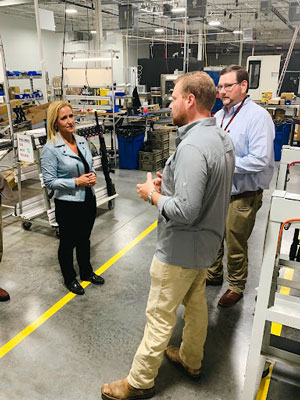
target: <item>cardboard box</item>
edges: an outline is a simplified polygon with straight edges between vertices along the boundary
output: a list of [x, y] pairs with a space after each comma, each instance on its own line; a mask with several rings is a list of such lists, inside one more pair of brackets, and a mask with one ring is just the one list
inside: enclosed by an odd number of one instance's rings
[[48, 108], [50, 103], [46, 103], [41, 105], [30, 106], [27, 110], [27, 112], [34, 113], [38, 112], [42, 110], [47, 110]]
[[290, 92], [284, 92], [282, 93], [281, 94], [281, 99], [292, 101], [294, 96], [294, 93]]
[[285, 117], [285, 110], [281, 109], [276, 109], [274, 113], [275, 120], [283, 120]]
[[16, 98], [15, 97], [15, 94], [20, 94], [20, 87], [18, 86], [10, 86], [8, 90], [9, 94], [9, 98], [12, 99]]
[[9, 184], [12, 189], [15, 187], [16, 187], [15, 176], [14, 171], [15, 170], [12, 169], [2, 172], [2, 174]]
[[272, 92], [263, 92], [261, 96], [261, 102], [264, 103], [268, 104], [269, 101], [272, 97]]
[[280, 104], [280, 97], [276, 97], [271, 99], [268, 101], [269, 106], [270, 105], [276, 105]]
[[[5, 104], [1, 105], [0, 106], [0, 116], [7, 116], [8, 112], [7, 109], [7, 105]], [[23, 103], [19, 100], [12, 100], [10, 101], [11, 109], [12, 110], [14, 110], [12, 109], [18, 105], [19, 106]]]
[[27, 112], [26, 115], [26, 119], [31, 121], [32, 125], [33, 126], [42, 122], [47, 118], [47, 114], [45, 110], [41, 110], [33, 113]]
[[77, 89], [72, 89], [70, 88], [66, 90], [66, 95], [78, 95], [79, 93], [78, 94], [79, 90]]

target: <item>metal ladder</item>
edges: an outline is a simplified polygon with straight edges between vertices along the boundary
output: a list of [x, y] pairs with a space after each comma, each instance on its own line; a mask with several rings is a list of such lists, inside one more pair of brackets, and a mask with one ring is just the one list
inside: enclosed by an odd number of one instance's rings
[[291, 56], [293, 49], [297, 38], [298, 32], [299, 34], [300, 25], [295, 28], [292, 39], [290, 45], [284, 65], [282, 70], [281, 73], [278, 83], [277, 95], [278, 97], [282, 86], [282, 85], [287, 69]]
[[290, 267], [300, 270], [300, 263], [293, 261], [289, 261], [287, 256], [279, 254], [280, 244], [278, 240], [282, 231], [284, 222], [300, 216], [300, 195], [279, 190], [275, 190], [272, 196], [268, 227], [266, 232], [264, 253], [255, 312], [246, 369], [244, 389], [242, 396], [242, 400], [254, 400], [257, 392], [262, 374], [265, 368], [266, 362], [272, 362], [276, 361], [288, 364], [294, 367], [300, 368], [300, 355], [274, 345], [271, 335], [271, 323], [273, 322], [300, 330], [300, 298], [295, 296], [287, 295], [276, 293], [277, 285], [283, 285], [295, 289], [300, 289], [300, 282], [290, 281], [278, 276], [280, 267]]
[[291, 281], [278, 277], [280, 267], [285, 266], [300, 269], [300, 263], [288, 260], [287, 256], [277, 254], [280, 247], [278, 243], [278, 235], [284, 221], [300, 216], [300, 195], [285, 192], [289, 166], [300, 159], [300, 148], [283, 145], [276, 185], [276, 189], [272, 196], [269, 220], [266, 232], [264, 252], [255, 313], [247, 363], [244, 388], [242, 400], [251, 400], [255, 398], [266, 362], [279, 361], [300, 367], [300, 356], [275, 347], [271, 335], [271, 323], [274, 322], [300, 329], [300, 297], [286, 296], [276, 293], [277, 284], [300, 290], [300, 282]]

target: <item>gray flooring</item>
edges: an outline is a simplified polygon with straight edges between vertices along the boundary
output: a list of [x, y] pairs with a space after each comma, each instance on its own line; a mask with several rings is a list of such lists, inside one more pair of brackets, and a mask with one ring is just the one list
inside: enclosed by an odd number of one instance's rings
[[[155, 229], [112, 265], [102, 276], [107, 280], [103, 287], [88, 286], [84, 296], [76, 296], [44, 323], [0, 359], [0, 400], [65, 400], [82, 399], [89, 400], [100, 399], [100, 387], [103, 383], [121, 378], [127, 375], [134, 355], [142, 336], [145, 322], [145, 310], [150, 281], [149, 268], [156, 244], [156, 231]], [[255, 289], [258, 285], [265, 228], [271, 191], [265, 191], [263, 207], [259, 212], [254, 230], [249, 243], [249, 278], [244, 298], [232, 309], [219, 309], [216, 302], [226, 289], [226, 283], [221, 287], [207, 287], [207, 296], [209, 315], [209, 323], [202, 377], [199, 382], [192, 381], [179, 370], [164, 359], [156, 381], [157, 393], [154, 398], [162, 400], [192, 400], [200, 399], [213, 400], [240, 400], [243, 384], [246, 361], [251, 332], [256, 293]], [[58, 241], [50, 227], [42, 227], [33, 222], [30, 232], [23, 230], [19, 220], [9, 217], [4, 220], [4, 254], [0, 269], [0, 286], [9, 291], [12, 300], [0, 304], [0, 348], [12, 339], [68, 293], [63, 284], [57, 258]], [[95, 270], [126, 246], [156, 220], [157, 210], [137, 197], [135, 187], [136, 183], [144, 181], [145, 173], [141, 171], [117, 170], [113, 178], [119, 195], [113, 210], [109, 211], [105, 205], [99, 210], [92, 236], [92, 260]], [[182, 307], [178, 312], [178, 321], [171, 340], [172, 344], [180, 344], [182, 325]], [[24, 193], [39, 193], [39, 183], [31, 181], [26, 183]], [[274, 395], [268, 399], [300, 399], [300, 392], [298, 387], [292, 398]], [[278, 383], [274, 393], [284, 387]], [[99, 177], [104, 182], [100, 172]]]

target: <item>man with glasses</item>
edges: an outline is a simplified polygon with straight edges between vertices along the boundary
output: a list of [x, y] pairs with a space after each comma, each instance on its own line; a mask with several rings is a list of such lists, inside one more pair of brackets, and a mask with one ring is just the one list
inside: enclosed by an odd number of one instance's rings
[[[235, 146], [235, 153], [236, 163], [233, 181], [231, 200], [227, 216], [225, 232], [225, 238], [227, 250], [227, 263], [229, 287], [217, 304], [223, 307], [233, 306], [242, 298], [245, 287], [248, 273], [248, 247], [247, 243], [254, 226], [256, 215], [262, 204], [263, 190], [268, 189], [274, 170], [274, 163], [273, 142], [275, 135], [275, 130], [273, 122], [268, 112], [251, 100], [247, 94], [249, 82], [247, 70], [237, 65], [231, 65], [221, 70], [218, 88], [219, 94], [224, 106], [216, 115], [217, 124], [229, 134]], [[223, 282], [223, 262], [224, 248], [223, 243], [215, 262], [208, 270], [207, 285], [221, 286]]]

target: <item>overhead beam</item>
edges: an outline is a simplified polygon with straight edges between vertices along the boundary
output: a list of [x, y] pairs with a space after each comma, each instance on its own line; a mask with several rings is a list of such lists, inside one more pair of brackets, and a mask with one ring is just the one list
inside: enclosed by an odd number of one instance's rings
[[294, 27], [290, 24], [289, 23], [287, 19], [273, 6], [272, 5], [271, 9], [274, 14], [285, 24], [293, 31], [294, 31]]

